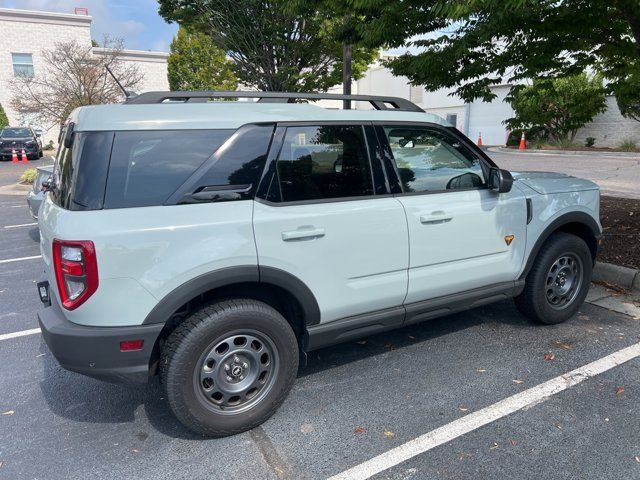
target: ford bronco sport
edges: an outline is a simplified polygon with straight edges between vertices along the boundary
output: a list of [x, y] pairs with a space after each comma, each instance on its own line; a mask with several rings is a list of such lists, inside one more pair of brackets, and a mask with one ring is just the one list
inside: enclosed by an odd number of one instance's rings
[[[37, 286], [45, 307], [38, 317], [48, 347], [64, 368], [100, 379], [121, 382], [144, 382], [159, 374], [171, 409], [185, 426], [207, 436], [224, 436], [251, 429], [270, 417], [291, 390], [303, 352], [512, 297], [522, 314], [547, 325], [570, 319], [585, 299], [601, 237], [598, 187], [592, 182], [556, 173], [511, 173], [501, 169], [481, 150], [445, 121], [400, 98], [247, 92], [149, 92], [120, 104], [76, 108], [69, 118], [39, 220], [45, 277]], [[370, 109], [333, 110], [298, 101], [324, 98], [369, 103]], [[220, 97], [256, 97], [257, 101], [210, 101]]]

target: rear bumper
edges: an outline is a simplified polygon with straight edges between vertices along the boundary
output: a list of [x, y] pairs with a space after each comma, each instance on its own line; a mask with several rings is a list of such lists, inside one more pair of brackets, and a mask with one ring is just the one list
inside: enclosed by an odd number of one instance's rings
[[[55, 302], [37, 314], [43, 336], [49, 348], [62, 367], [68, 370], [109, 382], [138, 384], [147, 382], [150, 375], [149, 363], [157, 339], [164, 325], [155, 324], [127, 327], [92, 327], [75, 324], [65, 319], [59, 306]], [[124, 340], [144, 340], [143, 350], [120, 352], [120, 342]]]

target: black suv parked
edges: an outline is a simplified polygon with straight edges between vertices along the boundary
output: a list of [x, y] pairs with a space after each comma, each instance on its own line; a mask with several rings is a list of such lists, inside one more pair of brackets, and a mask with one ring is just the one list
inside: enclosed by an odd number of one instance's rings
[[6, 127], [0, 131], [0, 160], [11, 160], [13, 149], [20, 156], [22, 148], [24, 149], [28, 159], [33, 160], [43, 157], [42, 145], [39, 136], [29, 127]]

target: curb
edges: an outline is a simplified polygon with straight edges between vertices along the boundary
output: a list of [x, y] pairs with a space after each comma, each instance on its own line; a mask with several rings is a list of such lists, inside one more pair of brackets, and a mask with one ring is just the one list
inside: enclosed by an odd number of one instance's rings
[[11, 185], [0, 186], [0, 195], [4, 195], [25, 196], [30, 190], [34, 189], [32, 185], [13, 184]]
[[500, 153], [523, 154], [552, 155], [574, 155], [608, 157], [622, 157], [640, 160], [640, 153], [636, 152], [624, 152], [602, 151], [567, 150], [553, 150], [531, 149], [521, 150], [502, 147], [489, 147], [487, 151]]
[[597, 262], [594, 268], [592, 280], [605, 282], [619, 286], [629, 290], [635, 290], [640, 291], [640, 270], [633, 269], [612, 264]]

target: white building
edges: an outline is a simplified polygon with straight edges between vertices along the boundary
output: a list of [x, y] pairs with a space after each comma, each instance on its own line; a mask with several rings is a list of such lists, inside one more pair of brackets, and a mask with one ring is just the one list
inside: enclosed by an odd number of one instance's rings
[[[513, 116], [513, 111], [509, 103], [504, 100], [510, 89], [512, 84], [497, 85], [490, 87], [498, 97], [489, 103], [478, 100], [471, 103], [466, 103], [456, 95], [450, 95], [454, 89], [445, 89], [429, 92], [420, 86], [412, 86], [406, 77], [396, 77], [385, 67], [377, 63], [370, 67], [362, 79], [358, 80], [353, 92], [360, 94], [397, 96], [409, 99], [428, 112], [436, 114], [445, 119], [475, 142], [481, 133], [484, 145], [505, 145], [508, 133], [503, 121]], [[595, 117], [593, 121], [580, 130], [575, 139], [576, 143], [584, 144], [587, 137], [594, 137], [596, 140], [595, 147], [617, 147], [625, 140], [635, 140], [640, 146], [640, 122], [622, 117], [614, 97], [610, 96], [607, 100], [607, 111]]]
[[[91, 28], [92, 18], [86, 15], [68, 14], [0, 8], [0, 102], [8, 117], [10, 125], [30, 125], [43, 130], [43, 144], [50, 140], [57, 141], [58, 126], [36, 125], [37, 120], [31, 115], [13, 111], [10, 104], [11, 98], [10, 83], [16, 74], [26, 71], [35, 75], [44, 70], [42, 52], [51, 48], [58, 42], [65, 42], [74, 40], [80, 44], [91, 44]], [[167, 61], [168, 53], [146, 51], [124, 50], [123, 60], [137, 65], [144, 77], [141, 90], [168, 90], [167, 69]], [[99, 55], [104, 53], [103, 49], [94, 47], [94, 54]]]

